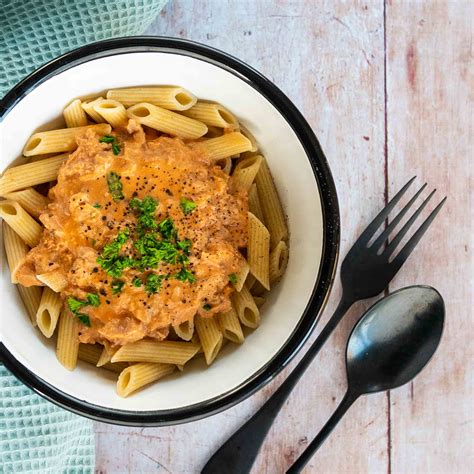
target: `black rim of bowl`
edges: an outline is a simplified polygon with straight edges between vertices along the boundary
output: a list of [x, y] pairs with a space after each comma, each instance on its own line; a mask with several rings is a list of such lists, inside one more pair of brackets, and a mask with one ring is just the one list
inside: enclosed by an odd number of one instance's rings
[[231, 407], [253, 394], [275, 377], [301, 348], [313, 330], [326, 303], [334, 280], [339, 250], [340, 234], [339, 211], [335, 185], [325, 156], [310, 126], [290, 100], [270, 81], [258, 72], [241, 61], [223, 52], [201, 44], [176, 38], [143, 36], [111, 39], [87, 45], [62, 55], [41, 67], [15, 86], [0, 102], [0, 121], [25, 96], [39, 85], [55, 75], [74, 66], [105, 56], [142, 52], [157, 52], [177, 54], [194, 57], [213, 64], [235, 75], [258, 91], [276, 108], [296, 134], [304, 149], [312, 167], [320, 196], [323, 214], [324, 237], [322, 258], [317, 279], [310, 298], [297, 326], [276, 355], [253, 375], [233, 389], [214, 398], [192, 405], [175, 409], [141, 412], [113, 409], [95, 405], [67, 394], [44, 381], [15, 359], [4, 345], [0, 342], [0, 357], [5, 366], [24, 383], [46, 399], [73, 412], [99, 421], [132, 426], [162, 426], [187, 422], [206, 417]]

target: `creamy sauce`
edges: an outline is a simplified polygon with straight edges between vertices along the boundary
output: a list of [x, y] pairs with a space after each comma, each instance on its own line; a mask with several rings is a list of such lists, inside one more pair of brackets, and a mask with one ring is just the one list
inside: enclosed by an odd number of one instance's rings
[[[247, 193], [233, 187], [231, 178], [211, 163], [198, 143], [184, 143], [179, 139], [164, 137], [147, 137], [140, 126], [130, 120], [128, 130], [115, 131], [121, 152], [115, 157], [110, 144], [99, 142], [99, 138], [91, 131], [78, 138], [78, 148], [60, 169], [57, 184], [50, 191], [51, 204], [40, 218], [46, 229], [39, 245], [31, 250], [16, 275], [20, 283], [26, 286], [41, 284], [34, 275], [55, 271], [63, 273], [69, 285], [61, 292], [63, 299], [71, 296], [84, 301], [90, 292], [100, 296], [100, 306], [86, 306], [80, 310], [90, 318], [91, 327], [81, 326], [80, 341], [89, 343], [108, 341], [117, 346], [147, 337], [158, 339], [166, 338], [170, 327], [192, 319], [196, 313], [210, 317], [230, 309], [230, 296], [233, 290], [228, 277], [239, 270], [243, 258], [239, 251], [247, 246]], [[126, 268], [119, 278], [124, 284], [120, 292], [113, 295], [112, 282], [116, 279], [105, 272], [97, 260], [105, 245], [113, 241], [121, 230], [137, 228], [137, 214], [130, 209], [130, 200], [134, 197], [141, 199], [152, 196], [158, 203], [155, 214], [157, 224], [167, 217], [172, 219], [180, 240], [188, 239], [192, 242], [188, 268], [196, 278], [196, 282], [182, 281], [172, 277], [164, 280], [157, 293], [149, 294], [143, 285], [137, 287], [132, 283], [135, 277], [145, 280], [149, 274], [174, 275], [182, 268], [178, 265], [161, 263], [154, 269]], [[121, 177], [124, 199], [116, 201], [112, 198], [106, 178], [112, 170]], [[181, 204], [183, 197], [197, 206], [186, 215]], [[123, 246], [121, 253], [128, 254], [134, 249], [132, 236]]]

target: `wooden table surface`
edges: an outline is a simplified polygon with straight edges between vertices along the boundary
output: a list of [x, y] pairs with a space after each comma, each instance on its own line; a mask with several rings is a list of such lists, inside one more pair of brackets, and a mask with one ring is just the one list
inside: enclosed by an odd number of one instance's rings
[[[413, 383], [388, 393], [373, 395], [359, 399], [304, 471], [310, 473], [474, 473], [473, 384], [473, 292], [472, 228], [473, 93], [473, 1], [368, 1], [172, 0], [148, 30], [149, 34], [187, 38], [222, 49], [255, 67], [282, 89], [298, 107], [314, 129], [330, 163], [339, 194], [343, 256], [359, 233], [391, 196], [413, 175], [418, 175], [417, 186], [425, 182], [439, 189], [433, 204], [447, 194], [447, 204], [406, 265], [390, 286], [390, 290], [413, 284], [434, 285], [446, 299], [447, 319], [443, 340], [434, 360]], [[217, 447], [261, 406], [287, 375], [288, 369], [258, 393], [237, 406], [205, 420], [168, 428], [138, 429], [95, 423], [98, 473], [197, 473]], [[305, 375], [279, 414], [252, 472], [257, 473], [283, 473], [315, 435], [341, 399], [346, 385], [343, 361], [345, 340], [355, 320], [373, 301], [357, 304]], [[329, 318], [341, 291], [337, 281], [319, 327]]]

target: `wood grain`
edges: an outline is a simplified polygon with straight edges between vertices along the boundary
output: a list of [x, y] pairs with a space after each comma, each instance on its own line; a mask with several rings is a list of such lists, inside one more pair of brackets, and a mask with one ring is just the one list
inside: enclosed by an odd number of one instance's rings
[[448, 198], [445, 208], [424, 240], [393, 283], [391, 289], [417, 283], [434, 285], [446, 299], [447, 320], [440, 349], [429, 366], [413, 383], [392, 392], [390, 396], [391, 442], [391, 466], [393, 472], [414, 473], [439, 472], [445, 473], [472, 472], [474, 410], [472, 394], [473, 376], [469, 369], [474, 359], [474, 345], [472, 341], [473, 302], [472, 298], [473, 280], [472, 250], [473, 222], [472, 202], [473, 116], [472, 21], [474, 14], [474, 2], [411, 3], [410, 14], [402, 3], [387, 4], [387, 67], [388, 193], [393, 194], [407, 178], [415, 174], [439, 190], [431, 208], [446, 194]]
[[[439, 354], [414, 384], [387, 394], [374, 395], [359, 400], [304, 471], [309, 473], [416, 472], [465, 473], [473, 471], [472, 450], [472, 373], [466, 370], [473, 356], [469, 332], [472, 315], [472, 192], [472, 97], [472, 4], [466, 3], [368, 2], [229, 0], [175, 0], [168, 5], [147, 33], [192, 39], [227, 51], [252, 65], [277, 84], [295, 102], [313, 127], [330, 162], [340, 198], [342, 231], [342, 256], [384, 203], [410, 176], [417, 174], [448, 195], [450, 203], [394, 283], [392, 289], [420, 282], [438, 287], [446, 299], [449, 320]], [[268, 398], [286, 376], [287, 370], [256, 395], [224, 413], [190, 424], [158, 429], [125, 428], [96, 423], [98, 473], [133, 472], [197, 473], [220, 444]], [[357, 305], [310, 368], [282, 410], [267, 439], [253, 473], [283, 473], [327, 420], [345, 391], [344, 350], [346, 337], [356, 319], [371, 301]], [[338, 282], [320, 324], [327, 320], [337, 302], [341, 289]]]

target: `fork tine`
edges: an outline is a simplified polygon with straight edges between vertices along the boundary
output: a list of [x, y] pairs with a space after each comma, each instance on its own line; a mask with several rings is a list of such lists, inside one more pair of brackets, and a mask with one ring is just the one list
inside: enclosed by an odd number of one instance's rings
[[437, 215], [443, 206], [446, 201], [447, 197], [444, 198], [431, 213], [421, 225], [406, 244], [395, 258], [392, 263], [396, 266], [400, 267], [404, 263], [418, 243]]
[[367, 227], [363, 232], [359, 238], [356, 243], [367, 243], [375, 233], [401, 198], [412, 183], [415, 180], [416, 176], [412, 177], [392, 199], [386, 206], [373, 220]]
[[411, 207], [412, 205], [426, 187], [428, 183], [425, 183], [416, 193], [405, 206], [390, 223], [384, 231], [380, 235], [375, 241], [372, 246], [374, 249], [378, 250], [383, 243], [387, 240], [390, 234], [395, 228], [405, 215]]
[[435, 188], [428, 196], [419, 207], [412, 215], [410, 218], [400, 230], [397, 235], [393, 238], [387, 246], [383, 253], [385, 256], [389, 257], [393, 252], [397, 246], [401, 241], [408, 231], [418, 217], [426, 206], [436, 191]]

